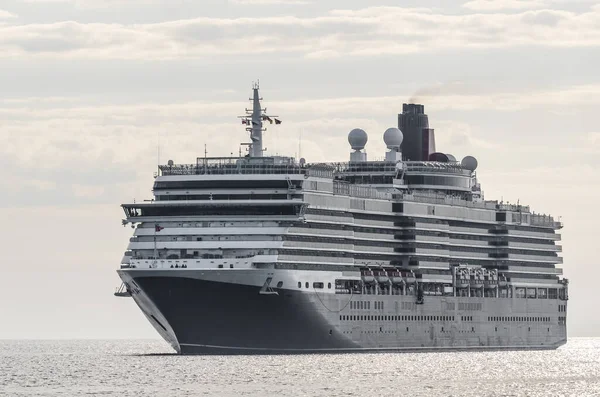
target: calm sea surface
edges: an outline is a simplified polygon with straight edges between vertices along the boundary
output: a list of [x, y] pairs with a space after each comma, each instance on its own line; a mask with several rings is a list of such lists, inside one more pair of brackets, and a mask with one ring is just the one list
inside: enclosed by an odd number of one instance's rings
[[0, 341], [0, 396], [196, 396], [200, 395], [243, 396], [431, 396], [600, 396], [600, 338], [572, 338], [567, 345], [555, 351], [513, 352], [477, 352], [398, 354], [361, 354], [282, 356], [175, 356], [163, 341]]

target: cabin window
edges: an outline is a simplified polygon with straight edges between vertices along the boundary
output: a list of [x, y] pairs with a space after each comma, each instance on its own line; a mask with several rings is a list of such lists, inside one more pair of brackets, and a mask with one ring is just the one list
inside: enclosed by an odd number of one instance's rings
[[324, 283], [320, 282], [313, 282], [313, 288], [317, 288], [322, 289], [324, 288]]

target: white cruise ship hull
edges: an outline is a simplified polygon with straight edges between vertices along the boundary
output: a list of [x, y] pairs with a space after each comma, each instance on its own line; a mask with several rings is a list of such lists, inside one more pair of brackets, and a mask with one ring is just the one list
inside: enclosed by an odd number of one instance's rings
[[[488, 298], [441, 296], [425, 296], [422, 304], [417, 304], [414, 296], [394, 295], [338, 294], [322, 290], [296, 288], [296, 278], [299, 272], [289, 271], [236, 270], [159, 269], [145, 270], [130, 269], [118, 271], [122, 279], [129, 287], [133, 298], [157, 331], [180, 354], [283, 354], [372, 351], [421, 351], [515, 349], [555, 349], [566, 342], [566, 326], [558, 324], [559, 300], [543, 299]], [[292, 288], [263, 288], [262, 284], [269, 275]]]

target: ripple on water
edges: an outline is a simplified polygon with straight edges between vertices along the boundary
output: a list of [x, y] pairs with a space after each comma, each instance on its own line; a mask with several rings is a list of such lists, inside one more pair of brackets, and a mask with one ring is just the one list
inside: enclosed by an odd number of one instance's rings
[[420, 354], [404, 353], [280, 356], [176, 356], [163, 341], [0, 341], [0, 396], [73, 396], [100, 395], [120, 397], [154, 395], [193, 396], [201, 395], [250, 396], [257, 395], [302, 396], [324, 395], [331, 396], [409, 395], [414, 396], [536, 396], [559, 395], [600, 395], [600, 338], [572, 338], [566, 346], [553, 351], [424, 353]]

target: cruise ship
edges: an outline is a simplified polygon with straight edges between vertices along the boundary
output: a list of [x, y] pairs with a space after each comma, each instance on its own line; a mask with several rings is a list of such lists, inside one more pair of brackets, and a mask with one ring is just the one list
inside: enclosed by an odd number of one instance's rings
[[534, 212], [530, 206], [485, 200], [476, 173], [478, 161], [468, 154], [458, 161], [452, 154], [436, 151], [435, 135], [422, 104], [404, 104], [397, 124], [380, 135], [388, 149], [381, 160], [369, 161], [365, 149], [369, 137], [363, 129], [354, 129], [348, 134], [349, 162], [310, 163], [290, 157], [268, 156], [262, 142], [266, 125], [277, 127], [281, 120], [263, 110], [257, 83], [252, 87], [252, 105], [239, 120], [250, 136], [237, 157], [199, 157], [189, 164], [166, 163], [154, 174], [153, 199], [124, 204], [123, 226], [130, 225], [134, 231], [118, 271], [122, 284], [114, 295], [132, 298], [159, 334], [180, 354], [279, 354], [393, 351], [433, 351], [507, 349], [554, 349], [566, 343], [568, 280], [563, 277], [559, 229], [563, 224], [551, 216]]

